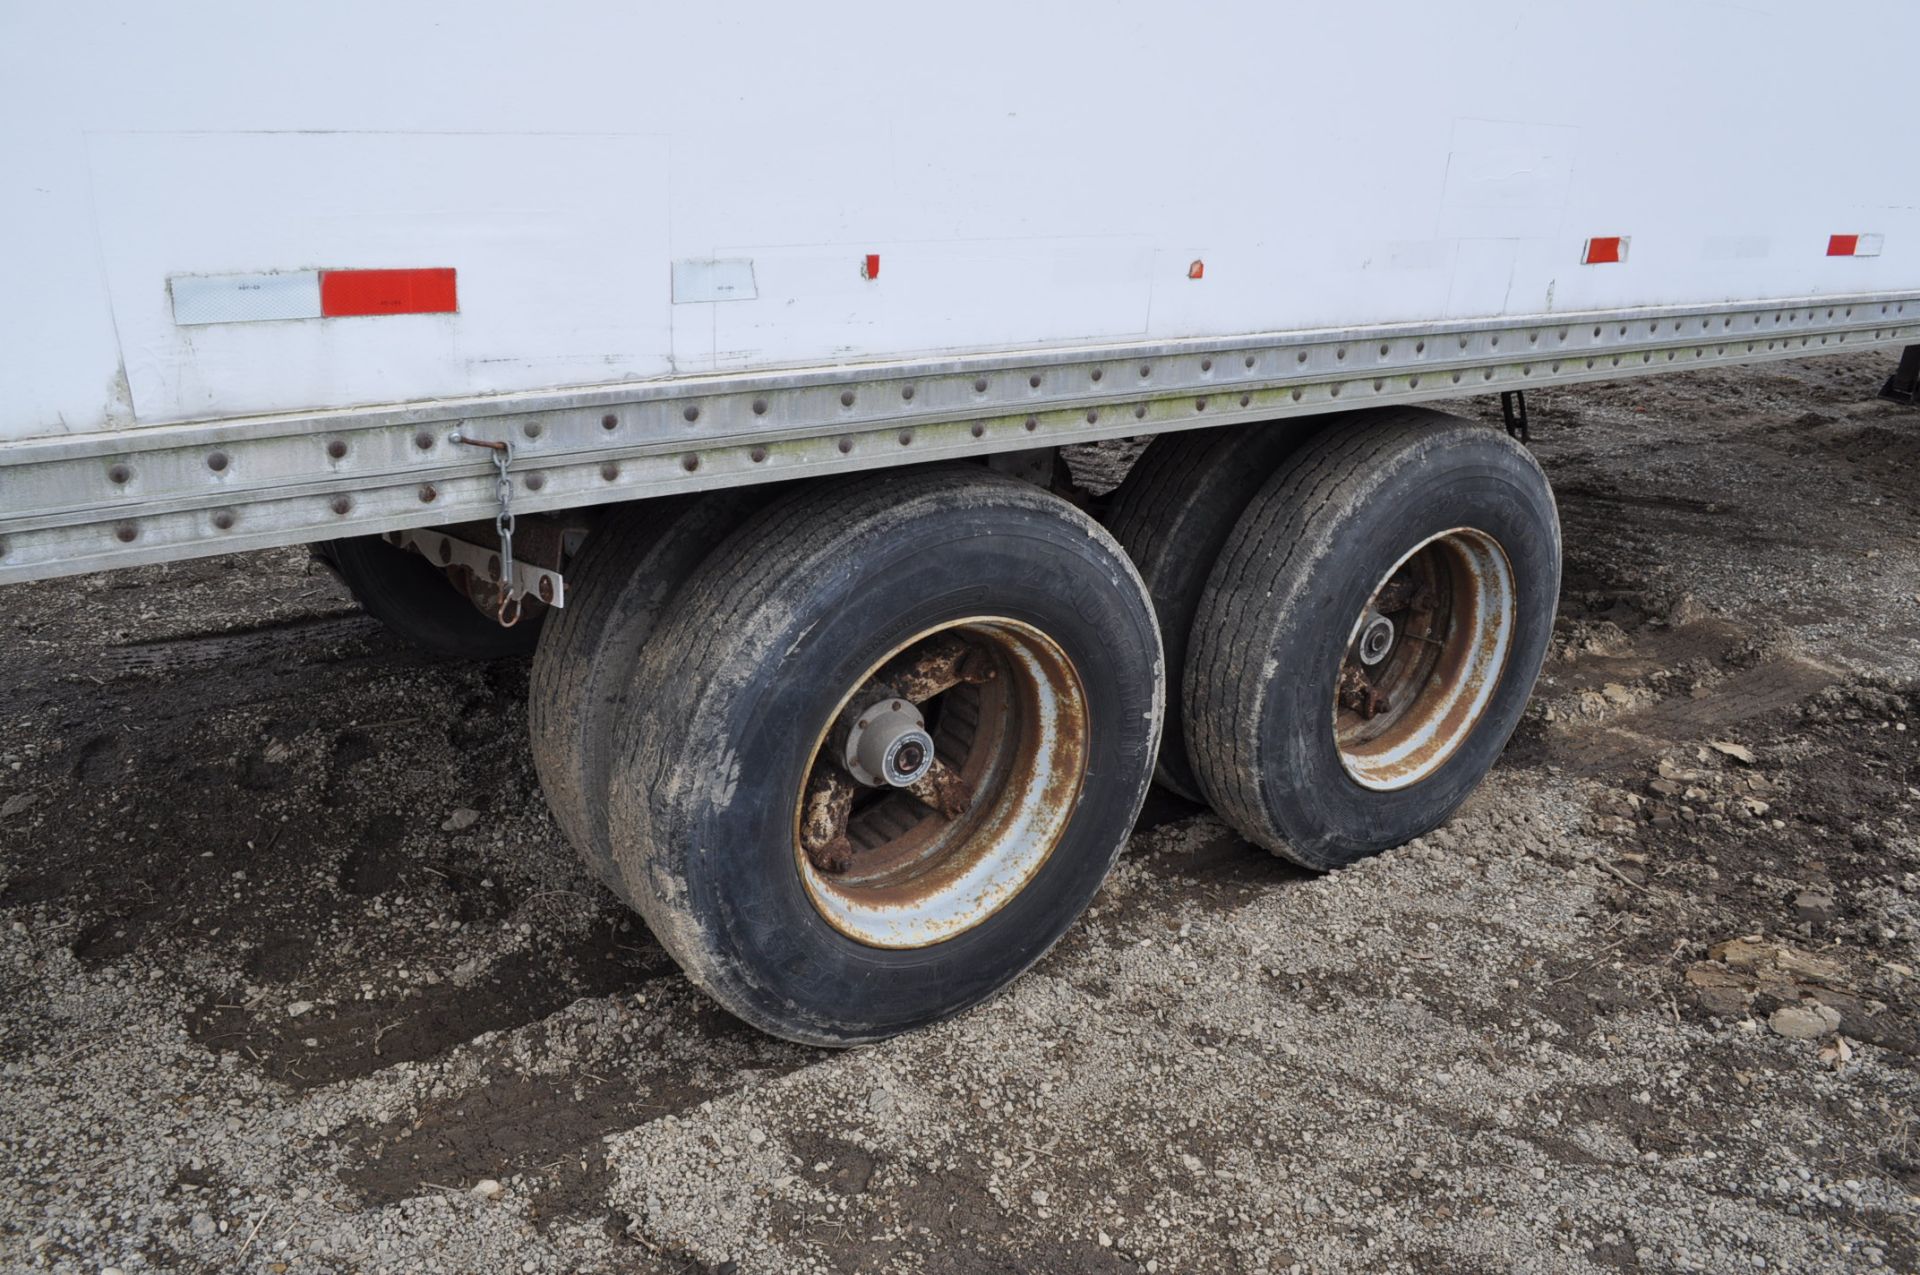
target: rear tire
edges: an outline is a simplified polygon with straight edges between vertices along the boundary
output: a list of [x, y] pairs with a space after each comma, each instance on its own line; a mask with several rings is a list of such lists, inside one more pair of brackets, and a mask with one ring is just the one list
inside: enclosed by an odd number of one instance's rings
[[396, 547], [379, 536], [359, 536], [327, 542], [314, 548], [316, 555], [331, 567], [364, 610], [401, 638], [434, 654], [465, 660], [490, 660], [530, 656], [538, 641], [547, 608], [529, 606], [518, 623], [506, 628], [474, 606], [447, 578], [445, 572], [417, 554]]
[[1187, 753], [1182, 682], [1189, 636], [1208, 578], [1247, 503], [1285, 458], [1311, 436], [1312, 425], [1293, 422], [1264, 422], [1158, 436], [1140, 455], [1115, 494], [1105, 523], [1135, 564], [1152, 597], [1162, 637], [1168, 671], [1167, 713], [1154, 777], [1163, 787], [1190, 800], [1204, 800]]
[[[643, 655], [633, 681], [611, 786], [612, 848], [629, 893], [660, 940], [699, 986], [747, 1023], [792, 1040], [835, 1047], [880, 1039], [950, 1016], [991, 996], [1045, 953], [1092, 899], [1129, 834], [1149, 782], [1164, 698], [1159, 638], [1145, 591], [1121, 549], [1092, 521], [1049, 493], [969, 466], [866, 475], [786, 495], [754, 517], [693, 574]], [[968, 787], [948, 812], [894, 787], [860, 788], [836, 817], [848, 857], [831, 861], [814, 835], [816, 782], [833, 778], [853, 724], [922, 714], [933, 747], [887, 751], [886, 764], [922, 765], [929, 754]], [[943, 666], [968, 674], [930, 692], [928, 651], [949, 638], [972, 652]]]
[[1560, 578], [1560, 533], [1551, 489], [1531, 454], [1497, 430], [1428, 410], [1401, 408], [1349, 419], [1315, 438], [1264, 486], [1245, 510], [1204, 593], [1190, 642], [1185, 680], [1190, 753], [1203, 789], [1219, 814], [1251, 840], [1311, 868], [1332, 869], [1419, 836], [1442, 823], [1492, 767], [1521, 718], [1550, 640]]

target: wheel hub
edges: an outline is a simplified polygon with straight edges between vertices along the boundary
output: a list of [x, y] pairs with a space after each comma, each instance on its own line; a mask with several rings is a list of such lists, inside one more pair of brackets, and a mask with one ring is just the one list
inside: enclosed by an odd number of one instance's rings
[[843, 756], [848, 772], [864, 786], [910, 788], [926, 776], [935, 762], [934, 742], [926, 727], [924, 716], [914, 704], [901, 698], [884, 698], [869, 705], [850, 727]]

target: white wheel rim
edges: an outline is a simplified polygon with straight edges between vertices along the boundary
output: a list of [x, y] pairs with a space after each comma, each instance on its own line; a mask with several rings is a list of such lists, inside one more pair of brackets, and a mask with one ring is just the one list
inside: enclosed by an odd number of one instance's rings
[[[929, 629], [887, 655], [845, 696], [819, 735], [795, 819], [795, 861], [808, 896], [823, 918], [839, 932], [869, 946], [891, 949], [921, 948], [946, 941], [986, 921], [1025, 889], [1061, 840], [1077, 805], [1087, 766], [1088, 713], [1078, 673], [1057, 643], [1030, 625], [999, 617], [976, 617]], [[818, 863], [821, 838], [808, 819], [822, 766], [832, 766], [834, 726], [887, 669], [896, 668], [931, 639], [955, 636], [991, 654], [995, 676], [971, 701], [972, 721], [965, 720], [966, 702], [948, 704], [934, 732], [941, 764], [978, 781], [964, 812], [950, 817], [907, 791], [867, 787], [854, 794], [868, 805], [842, 817], [841, 828], [853, 849], [852, 868], [828, 872]], [[937, 701], [962, 689], [955, 686], [922, 702], [931, 711]], [[904, 830], [889, 841], [884, 834], [893, 826]]]
[[[1497, 541], [1480, 530], [1461, 527], [1429, 537], [1400, 558], [1383, 577], [1353, 626], [1334, 692], [1333, 731], [1341, 762], [1348, 776], [1367, 789], [1389, 791], [1411, 787], [1436, 773], [1478, 727], [1501, 681], [1512, 643], [1518, 597], [1511, 563]], [[1424, 615], [1415, 606], [1394, 611], [1403, 618], [1398, 646], [1376, 666], [1366, 667], [1358, 650], [1364, 632], [1377, 639], [1381, 611], [1375, 604], [1405, 588], [1407, 581], [1437, 597]], [[1361, 708], [1369, 689], [1387, 702], [1368, 717]], [[1351, 679], [1358, 668], [1361, 686]]]

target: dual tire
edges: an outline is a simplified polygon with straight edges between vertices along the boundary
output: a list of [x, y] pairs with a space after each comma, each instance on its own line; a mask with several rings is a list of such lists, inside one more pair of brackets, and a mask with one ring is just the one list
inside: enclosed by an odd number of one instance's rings
[[[626, 571], [628, 600], [605, 603], [603, 619], [555, 629], [539, 658], [543, 686], [568, 688], [535, 710], [535, 755], [559, 818], [589, 863], [633, 906], [694, 981], [740, 1018], [787, 1039], [834, 1046], [880, 1039], [954, 1014], [990, 996], [1047, 952], [1092, 899], [1129, 834], [1149, 786], [1163, 709], [1164, 668], [1151, 603], [1127, 557], [1103, 529], [1054, 495], [978, 468], [954, 466], [867, 476], [791, 489], [742, 521], [680, 579], [663, 588], [655, 567]], [[855, 780], [880, 731], [895, 730], [887, 760], [909, 784]], [[607, 558], [643, 563], [648, 527]], [[585, 661], [600, 671], [568, 678], [559, 671]]]
[[1432, 410], [1409, 408], [1345, 414], [1315, 433], [1284, 423], [1166, 442], [1170, 464], [1147, 464], [1122, 487], [1110, 519], [1121, 541], [1140, 558], [1169, 645], [1185, 652], [1172, 676], [1180, 728], [1169, 729], [1159, 768], [1163, 784], [1206, 801], [1247, 839], [1308, 867], [1327, 871], [1420, 836], [1446, 820], [1492, 767], [1523, 714], [1551, 637], [1560, 579], [1560, 535], [1551, 489], [1531, 454], [1500, 432]]

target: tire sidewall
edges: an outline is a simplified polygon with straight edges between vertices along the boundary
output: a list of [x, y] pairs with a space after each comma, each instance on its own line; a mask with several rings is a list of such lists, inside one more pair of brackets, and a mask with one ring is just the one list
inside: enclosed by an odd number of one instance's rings
[[[949, 511], [889, 528], [887, 552], [838, 555], [830, 568], [787, 583], [788, 596], [807, 600], [755, 646], [778, 656], [717, 681], [700, 694], [688, 738], [711, 742], [685, 749], [675, 778], [686, 780], [704, 768], [721, 783], [669, 782], [682, 800], [650, 803], [657, 843], [682, 849], [666, 888], [684, 892], [685, 911], [706, 929], [688, 971], [740, 1014], [781, 1035], [835, 1045], [879, 1038], [937, 1019], [985, 999], [1042, 955], [1092, 899], [1125, 841], [1145, 792], [1157, 739], [1161, 687], [1157, 630], [1143, 592], [1117, 552], [1055, 514], [1003, 507]], [[991, 615], [1030, 624], [1060, 645], [1080, 675], [1089, 714], [1087, 773], [1063, 837], [1026, 887], [986, 920], [926, 949], [888, 950], [865, 946], [830, 927], [805, 892], [795, 852], [796, 807], [818, 735], [845, 695], [891, 652], [943, 622]]]
[[[1382, 473], [1382, 481], [1355, 505], [1312, 559], [1296, 604], [1282, 611], [1271, 652], [1279, 670], [1260, 713], [1262, 788], [1266, 813], [1295, 854], [1318, 867], [1337, 867], [1419, 836], [1444, 821], [1485, 777], [1522, 717], [1551, 636], [1561, 574], [1557, 520], [1549, 487], [1525, 453], [1477, 433], [1441, 441]], [[1491, 535], [1508, 557], [1516, 585], [1514, 631], [1498, 685], [1473, 730], [1431, 776], [1399, 790], [1369, 790], [1346, 773], [1333, 732], [1334, 689], [1355, 620], [1392, 567], [1421, 542], [1460, 527]]]

